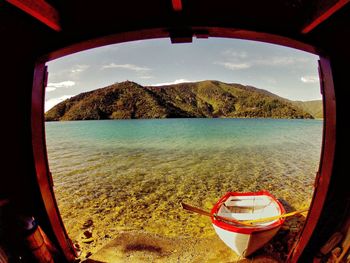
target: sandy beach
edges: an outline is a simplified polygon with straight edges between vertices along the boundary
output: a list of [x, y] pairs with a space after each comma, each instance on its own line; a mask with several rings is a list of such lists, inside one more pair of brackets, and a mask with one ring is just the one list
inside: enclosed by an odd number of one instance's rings
[[121, 231], [117, 232], [113, 235], [105, 235], [103, 238], [96, 236], [93, 226], [86, 227], [91, 235], [87, 238], [82, 235], [81, 240], [75, 243], [81, 250], [80, 259], [84, 262], [102, 262], [106, 263], [131, 262], [167, 262], [171, 263], [184, 262], [259, 262], [272, 263], [285, 262], [287, 256], [299, 234], [305, 220], [304, 215], [299, 215], [287, 219], [282, 227], [275, 237], [267, 244], [252, 255], [247, 259], [238, 256], [221, 241], [212, 229], [211, 234], [206, 237], [168, 237], [161, 235], [138, 230]]

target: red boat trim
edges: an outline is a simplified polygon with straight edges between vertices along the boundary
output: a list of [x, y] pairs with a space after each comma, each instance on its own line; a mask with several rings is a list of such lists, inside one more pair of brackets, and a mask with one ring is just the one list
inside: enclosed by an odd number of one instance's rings
[[279, 210], [280, 214], [284, 214], [285, 210], [281, 203], [272, 195], [266, 190], [255, 192], [246, 192], [242, 193], [238, 192], [229, 192], [222, 197], [214, 206], [211, 212], [212, 218], [211, 216], [212, 223], [218, 227], [228, 231], [233, 232], [244, 234], [251, 234], [254, 232], [264, 231], [272, 229], [281, 226], [285, 220], [285, 218], [281, 218], [275, 222], [269, 225], [262, 226], [244, 227], [239, 227], [225, 222], [221, 220], [216, 219], [215, 215], [217, 214], [220, 207], [229, 197], [234, 196], [268, 196], [274, 200], [278, 205]]

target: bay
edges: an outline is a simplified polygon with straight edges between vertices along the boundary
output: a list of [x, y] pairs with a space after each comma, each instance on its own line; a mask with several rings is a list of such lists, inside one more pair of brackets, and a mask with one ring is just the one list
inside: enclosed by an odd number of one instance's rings
[[101, 237], [125, 230], [139, 230], [166, 236], [188, 236], [205, 237], [214, 235], [210, 222], [206, 218], [184, 212], [179, 203], [183, 201], [209, 210], [219, 197], [228, 191], [250, 191], [267, 190], [292, 208], [299, 209], [309, 205], [312, 197], [314, 180], [319, 163], [322, 139], [322, 120], [247, 119], [153, 119], [151, 120], [117, 120], [50, 122], [45, 123], [48, 155], [50, 169], [53, 175], [55, 195], [66, 227], [72, 239], [78, 239], [81, 225], [90, 217], [95, 223], [97, 237]]

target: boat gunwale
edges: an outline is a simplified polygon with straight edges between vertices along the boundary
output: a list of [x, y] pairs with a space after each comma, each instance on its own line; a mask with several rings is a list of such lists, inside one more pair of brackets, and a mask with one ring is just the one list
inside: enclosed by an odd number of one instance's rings
[[264, 225], [248, 227], [241, 227], [227, 223], [221, 220], [218, 220], [215, 216], [218, 212], [221, 205], [223, 203], [231, 196], [264, 196], [264, 195], [269, 197], [278, 205], [279, 211], [281, 215], [286, 212], [282, 204], [271, 194], [267, 190], [263, 190], [256, 192], [229, 192], [219, 199], [219, 200], [214, 206], [211, 211], [211, 219], [213, 224], [222, 229], [232, 232], [244, 234], [252, 234], [258, 232], [270, 230], [281, 226], [284, 222], [286, 218], [281, 218], [268, 225]]

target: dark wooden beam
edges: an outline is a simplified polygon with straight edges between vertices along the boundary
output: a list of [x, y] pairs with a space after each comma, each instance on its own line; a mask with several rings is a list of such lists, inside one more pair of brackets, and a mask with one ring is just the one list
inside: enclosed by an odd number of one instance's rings
[[182, 0], [172, 0], [172, 6], [175, 12], [176, 11], [182, 11]]
[[5, 205], [9, 204], [9, 200], [7, 199], [0, 199], [0, 208], [3, 206], [7, 206]]
[[311, 22], [306, 25], [302, 30], [302, 33], [305, 34], [309, 33], [311, 31], [320, 24], [324, 22], [326, 20], [336, 12], [342, 8], [348, 3], [350, 2], [350, 0], [342, 0], [324, 1], [320, 0], [319, 2], [319, 6], [316, 8], [315, 13], [313, 17]]
[[44, 0], [5, 0], [33, 17], [37, 19], [49, 27], [56, 31], [61, 31], [61, 27], [59, 21], [59, 15], [56, 9], [50, 5]]

